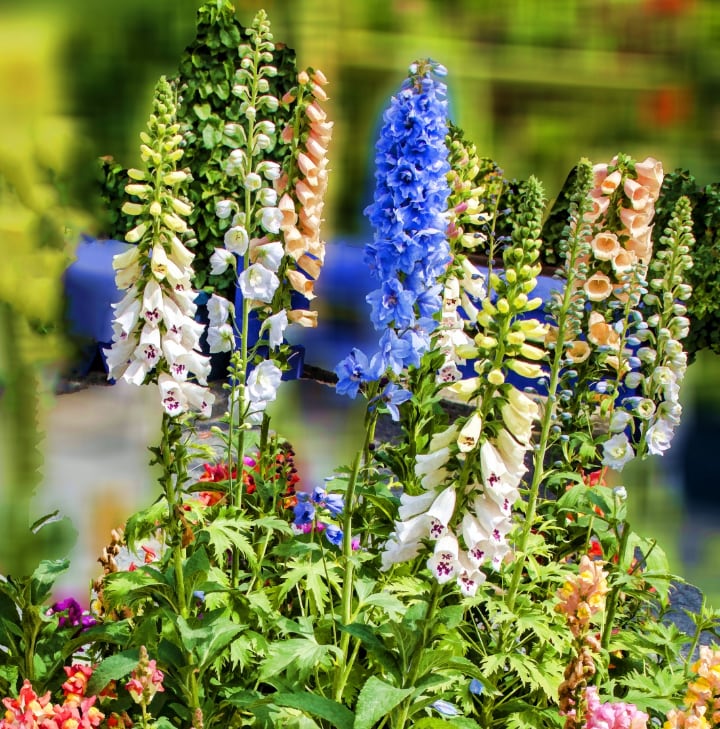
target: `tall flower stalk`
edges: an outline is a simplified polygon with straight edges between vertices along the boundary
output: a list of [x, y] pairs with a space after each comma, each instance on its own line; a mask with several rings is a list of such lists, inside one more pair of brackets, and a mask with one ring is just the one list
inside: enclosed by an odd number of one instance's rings
[[[135, 246], [115, 257], [116, 285], [127, 293], [115, 307], [113, 346], [107, 351], [108, 376], [138, 385], [157, 384], [163, 409], [160, 444], [152, 449], [154, 462], [161, 466], [160, 481], [168, 507], [165, 528], [174, 566], [176, 604], [180, 617], [187, 618], [190, 599], [185, 583], [184, 519], [181, 508], [184, 482], [187, 478], [188, 455], [183, 443], [186, 415], [193, 412], [209, 417], [214, 396], [205, 385], [210, 368], [209, 358], [199, 353], [199, 341], [203, 327], [194, 320], [196, 294], [192, 289], [192, 255], [180, 238], [191, 233], [184, 219], [192, 210], [182, 193], [190, 174], [177, 165], [182, 157], [182, 131], [176, 120], [176, 92], [163, 76], [157, 85], [147, 131], [141, 134], [141, 155], [145, 169], [129, 170], [133, 181], [125, 191], [140, 202], [126, 202], [123, 211], [137, 217], [139, 222], [125, 236]], [[193, 709], [199, 708], [196, 679], [192, 673], [188, 690]], [[195, 658], [189, 651], [185, 658], [191, 666]]]
[[[374, 239], [366, 248], [366, 258], [381, 286], [368, 295], [373, 325], [380, 331], [379, 350], [370, 357], [356, 348], [336, 368], [338, 393], [355, 398], [360, 391], [368, 399], [365, 442], [354, 460], [347, 486], [343, 554], [344, 569], [341, 614], [346, 622], [352, 614], [354, 561], [351, 549], [352, 518], [361, 505], [356, 481], [368, 462], [378, 412], [387, 411], [394, 421], [400, 419], [399, 407], [410, 399], [408, 370], [419, 367], [423, 356], [431, 347], [431, 334], [437, 326], [437, 318], [442, 306], [442, 287], [438, 280], [449, 263], [449, 246], [446, 235], [448, 187], [447, 112], [446, 86], [441, 80], [447, 71], [430, 59], [411, 64], [408, 77], [386, 111], [376, 147], [376, 161], [374, 202], [365, 210], [374, 228]], [[334, 695], [341, 698], [359, 647], [350, 654], [350, 636], [346, 632], [341, 638], [341, 668], [335, 681]]]
[[[310, 69], [292, 77], [285, 73], [280, 76], [277, 65], [286, 52], [275, 45], [267, 15], [261, 10], [255, 17], [240, 48], [240, 61], [232, 93], [239, 101], [240, 115], [238, 121], [228, 125], [236, 145], [224, 161], [222, 175], [240, 183], [240, 194], [216, 200], [216, 214], [225, 229], [223, 247], [217, 247], [211, 259], [214, 274], [222, 274], [230, 267], [236, 272], [239, 295], [234, 303], [214, 294], [209, 301], [210, 325], [208, 337], [211, 352], [232, 351], [229, 386], [231, 393], [227, 418], [227, 470], [232, 475], [234, 464], [244, 462], [248, 446], [247, 430], [264, 422], [267, 405], [274, 401], [291, 351], [283, 339], [288, 325], [315, 326], [318, 315], [297, 302], [308, 302], [314, 297], [313, 286], [322, 269], [326, 245], [319, 235], [328, 176], [327, 151], [333, 128], [321, 104], [327, 99], [323, 72]], [[228, 493], [230, 504], [242, 509], [243, 477], [230, 478]], [[237, 554], [233, 555], [233, 572], [236, 576]]]

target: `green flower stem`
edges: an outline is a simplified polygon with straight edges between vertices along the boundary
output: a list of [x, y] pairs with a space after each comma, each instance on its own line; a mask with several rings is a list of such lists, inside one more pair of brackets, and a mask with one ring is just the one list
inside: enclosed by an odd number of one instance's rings
[[[601, 640], [601, 644], [604, 649], [607, 649], [612, 632], [616, 612], [621, 590], [620, 582], [616, 582], [611, 589], [606, 602], [606, 609], [605, 620]], [[621, 531], [619, 540], [617, 570], [624, 569], [625, 555], [628, 541], [631, 530], [626, 520], [621, 523]]]
[[[178, 613], [186, 620], [189, 616], [189, 606], [184, 577], [184, 568], [186, 553], [182, 543], [183, 537], [182, 528], [179, 528], [181, 503], [179, 474], [187, 473], [185, 451], [178, 448], [182, 433], [182, 426], [165, 412], [161, 424], [161, 439], [158, 459], [163, 471], [160, 479], [168, 504], [168, 522], [167, 529], [170, 539], [175, 577]], [[188, 675], [190, 684], [187, 689], [190, 699], [190, 707], [193, 712], [199, 708], [199, 694], [196, 671], [190, 670]], [[196, 664], [194, 652], [187, 651], [185, 655], [186, 664], [191, 668]], [[143, 726], [146, 726], [147, 718], [143, 704]]]
[[[427, 611], [424, 617], [421, 640], [415, 645], [405, 683], [406, 688], [413, 688], [418, 677], [421, 659], [427, 648], [428, 634], [437, 609], [442, 588], [437, 581], [433, 580]], [[400, 714], [397, 722], [393, 722], [392, 726], [398, 729], [404, 729], [408, 723], [410, 709], [416, 697], [411, 695], [400, 704]]]
[[[352, 616], [354, 564], [352, 550], [352, 525], [356, 498], [355, 494], [357, 482], [363, 465], [369, 461], [370, 446], [373, 441], [377, 419], [377, 406], [366, 412], [365, 422], [366, 428], [363, 446], [357, 453], [353, 461], [345, 495], [345, 505], [343, 513], [343, 530], [342, 557], [344, 569], [341, 603], [341, 618], [344, 625], [351, 624]], [[357, 652], [349, 656], [350, 635], [344, 631], [340, 639], [341, 665], [335, 676], [333, 691], [336, 701], [341, 702], [345, 686], [351, 672]], [[368, 401], [372, 401], [377, 386], [375, 382], [368, 395]]]

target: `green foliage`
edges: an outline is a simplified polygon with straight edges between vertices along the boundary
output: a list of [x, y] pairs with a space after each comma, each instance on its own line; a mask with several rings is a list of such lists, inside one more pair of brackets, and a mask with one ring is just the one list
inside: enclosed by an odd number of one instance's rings
[[15, 694], [24, 679], [29, 678], [41, 693], [47, 687], [55, 686], [66, 678], [62, 666], [84, 644], [84, 638], [79, 638], [82, 629], [69, 623], [60, 628], [60, 616], [48, 613], [48, 605], [55, 580], [69, 568], [69, 560], [42, 560], [30, 576], [20, 578], [8, 577], [0, 580], [0, 644], [5, 648], [0, 654], [0, 691], [5, 695]]

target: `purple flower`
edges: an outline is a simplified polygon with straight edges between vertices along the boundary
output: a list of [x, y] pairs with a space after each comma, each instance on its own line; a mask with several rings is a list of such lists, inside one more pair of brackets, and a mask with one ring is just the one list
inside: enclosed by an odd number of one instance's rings
[[78, 601], [71, 597], [54, 603], [48, 610], [46, 614], [50, 616], [59, 614], [58, 623], [59, 628], [73, 627], [71, 628], [80, 627], [83, 631], [95, 625], [97, 621], [85, 611], [84, 612]]

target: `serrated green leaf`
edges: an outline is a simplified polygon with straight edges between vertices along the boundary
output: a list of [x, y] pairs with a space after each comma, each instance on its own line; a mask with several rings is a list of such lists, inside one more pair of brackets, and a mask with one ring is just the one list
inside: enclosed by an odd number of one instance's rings
[[272, 702], [278, 705], [299, 710], [326, 720], [339, 729], [353, 729], [354, 717], [352, 712], [345, 706], [337, 702], [309, 692], [303, 693], [279, 693], [271, 695]]
[[375, 723], [388, 714], [405, 699], [413, 693], [414, 688], [401, 689], [390, 685], [375, 677], [371, 676], [360, 691], [357, 702], [354, 729], [371, 729]]
[[161, 573], [146, 566], [133, 571], [118, 572], [107, 575], [104, 582], [104, 596], [112, 607], [120, 605], [131, 605], [139, 600], [156, 595], [166, 596], [169, 591], [169, 587]]
[[308, 592], [313, 604], [313, 609], [316, 614], [322, 614], [329, 595], [329, 588], [325, 578], [325, 566], [319, 561], [310, 562], [305, 559], [301, 560], [293, 559], [290, 568], [284, 576], [279, 598], [283, 600], [296, 585]]
[[139, 649], [136, 648], [123, 651], [110, 656], [102, 661], [94, 668], [93, 673], [88, 683], [87, 690], [87, 695], [95, 695], [104, 689], [111, 681], [121, 679], [128, 675], [137, 667], [139, 660]]
[[206, 534], [211, 549], [216, 558], [224, 557], [228, 550], [236, 548], [252, 567], [256, 567], [257, 559], [251, 544], [245, 534], [250, 530], [247, 522], [236, 517], [232, 518], [221, 513], [200, 532]]
[[259, 680], [267, 680], [279, 674], [291, 664], [297, 670], [301, 677], [307, 676], [315, 667], [326, 663], [329, 655], [330, 646], [320, 645], [314, 640], [306, 638], [293, 638], [270, 644], [267, 657], [260, 665]]

